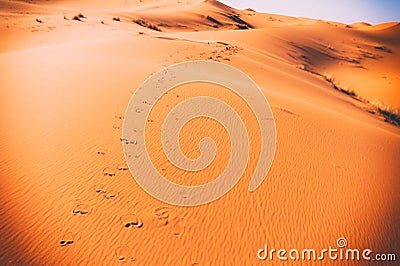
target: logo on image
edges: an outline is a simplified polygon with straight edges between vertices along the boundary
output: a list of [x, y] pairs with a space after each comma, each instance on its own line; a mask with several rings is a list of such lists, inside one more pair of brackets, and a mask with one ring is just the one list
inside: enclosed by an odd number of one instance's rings
[[[232, 66], [212, 61], [190, 61], [170, 66], [156, 73], [146, 80], [137, 90], [131, 99], [126, 111], [123, 128], [123, 144], [125, 159], [135, 180], [147, 193], [160, 200], [174, 205], [185, 206], [195, 206], [211, 202], [221, 197], [234, 187], [242, 176], [249, 162], [250, 146], [249, 133], [237, 110], [220, 99], [207, 96], [197, 96], [182, 101], [172, 108], [162, 122], [149, 119], [150, 113], [161, 97], [179, 86], [193, 83], [214, 84], [222, 86], [236, 94], [249, 106], [257, 121], [261, 145], [256, 164], [248, 189], [250, 191], [256, 190], [266, 177], [272, 164], [276, 146], [276, 130], [275, 123], [271, 109], [266, 99], [258, 86], [245, 74]], [[205, 184], [190, 186], [175, 183], [164, 177], [162, 171], [157, 170], [152, 161], [146, 141], [146, 124], [152, 122], [162, 123], [161, 137], [162, 149], [169, 162], [179, 169], [192, 172], [201, 172], [215, 160], [218, 151], [214, 140], [208, 137], [202, 139], [198, 144], [200, 155], [197, 159], [189, 159], [182, 152], [179, 139], [182, 128], [190, 121], [201, 117], [213, 119], [223, 126], [229, 135], [231, 151], [229, 161], [223, 172], [213, 180]]]

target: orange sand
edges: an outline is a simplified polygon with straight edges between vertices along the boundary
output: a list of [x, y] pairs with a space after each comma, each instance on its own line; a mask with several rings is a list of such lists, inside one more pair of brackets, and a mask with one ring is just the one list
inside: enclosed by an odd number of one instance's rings
[[[400, 129], [384, 121], [376, 106], [393, 110], [400, 107], [400, 24], [394, 23], [371, 26], [360, 23], [347, 26], [339, 23], [258, 13], [250, 10], [238, 11], [214, 1], [115, 1], [112, 5], [107, 1], [0, 1], [0, 124], [0, 176], [2, 183], [0, 187], [0, 264], [67, 265], [119, 265], [116, 254], [133, 253], [137, 265], [254, 265], [279, 262], [260, 262], [256, 252], [266, 244], [278, 248], [322, 248], [335, 244], [337, 238], [346, 237], [351, 248], [369, 248], [377, 252], [398, 252], [400, 248], [400, 184], [399, 179]], [[240, 182], [221, 199], [199, 207], [168, 206], [147, 194], [136, 184], [125, 164], [120, 140], [123, 114], [133, 92], [149, 75], [171, 64], [196, 59], [217, 60], [234, 66], [248, 74], [261, 88], [272, 107], [277, 125], [277, 151], [273, 165], [264, 183], [252, 194], [247, 190], [254, 166], [250, 164]], [[188, 157], [198, 157], [197, 143], [204, 136], [214, 137], [220, 153], [205, 175], [185, 173], [169, 166], [161, 153], [154, 153], [156, 166], [171, 180], [188, 185], [202, 184], [215, 178], [227, 163], [229, 144], [226, 133], [218, 123], [198, 118], [183, 128], [181, 144]], [[259, 148], [257, 129], [250, 113], [242, 105], [248, 131], [253, 133], [251, 157]], [[196, 93], [226, 98], [228, 102], [242, 104], [227, 91], [198, 87]], [[160, 103], [158, 117], [167, 115], [164, 104], [176, 105], [176, 101], [167, 97]], [[151, 149], [160, 152], [158, 130], [155, 124]], [[144, 226], [127, 228], [124, 224], [139, 216]], [[59, 246], [60, 240], [73, 240], [73, 245]], [[86, 18], [71, 20], [81, 12]]]

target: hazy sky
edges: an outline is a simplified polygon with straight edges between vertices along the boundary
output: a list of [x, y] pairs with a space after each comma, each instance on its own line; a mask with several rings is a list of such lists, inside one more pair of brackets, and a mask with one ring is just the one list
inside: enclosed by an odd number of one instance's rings
[[249, 8], [249, 7], [261, 12], [288, 15], [298, 17], [318, 18], [328, 20], [349, 23], [364, 21], [373, 24], [392, 21], [400, 21], [400, 0], [385, 0], [381, 1], [377, 0], [221, 0], [219, 1], [240, 9]]

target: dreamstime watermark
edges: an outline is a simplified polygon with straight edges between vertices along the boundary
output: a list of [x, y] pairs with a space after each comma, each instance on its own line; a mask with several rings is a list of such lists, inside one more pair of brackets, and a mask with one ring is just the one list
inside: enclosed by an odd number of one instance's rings
[[264, 248], [257, 250], [257, 256], [259, 260], [271, 260], [289, 261], [287, 260], [296, 261], [321, 261], [326, 259], [336, 261], [336, 260], [345, 261], [396, 261], [396, 253], [375, 253], [370, 249], [362, 249], [364, 250], [346, 248], [348, 245], [347, 239], [342, 237], [337, 239], [336, 246], [331, 246], [319, 250], [313, 249], [304, 249], [300, 250], [295, 248], [290, 250], [270, 248], [265, 243]]
[[217, 151], [215, 142], [210, 138], [204, 138], [199, 142], [200, 157], [194, 160], [187, 158], [182, 152], [179, 146], [179, 134], [183, 126], [192, 119], [199, 117], [208, 117], [217, 121], [225, 128], [229, 135], [231, 143], [231, 156], [227, 166], [220, 176], [209, 183], [197, 186], [186, 186], [174, 183], [168, 180], [154, 167], [147, 149], [145, 137], [146, 123], [153, 107], [162, 96], [177, 86], [190, 83], [213, 83], [224, 87], [232, 91], [246, 102], [256, 117], [261, 135], [261, 150], [258, 158], [258, 162], [247, 190], [252, 191], [257, 189], [266, 177], [274, 157], [276, 146], [276, 130], [274, 118], [270, 107], [260, 88], [245, 74], [232, 66], [212, 61], [190, 61], [170, 66], [156, 73], [146, 80], [137, 90], [130, 101], [125, 114], [123, 129], [123, 145], [125, 158], [132, 174], [137, 183], [148, 193], [159, 200], [172, 204], [182, 206], [193, 206], [208, 203], [221, 197], [231, 189], [239, 180], [242, 176], [248, 163], [250, 150], [248, 133], [244, 124], [236, 110], [221, 100], [206, 96], [194, 97], [181, 102], [170, 111], [162, 125], [162, 148], [169, 161], [177, 167], [186, 171], [200, 171], [208, 166], [214, 159]]

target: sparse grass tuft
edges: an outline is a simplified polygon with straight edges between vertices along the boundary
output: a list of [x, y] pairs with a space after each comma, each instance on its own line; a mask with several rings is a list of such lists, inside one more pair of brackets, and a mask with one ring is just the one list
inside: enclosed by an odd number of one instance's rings
[[351, 90], [342, 86], [338, 84], [330, 74], [325, 74], [321, 75], [324, 79], [332, 85], [334, 89], [351, 97], [359, 101], [363, 101], [356, 93], [354, 90]]
[[385, 46], [379, 45], [375, 45], [374, 47], [375, 49], [383, 51], [387, 53], [392, 53], [392, 51], [388, 48]]
[[391, 124], [396, 126], [400, 126], [400, 111], [397, 107], [397, 109], [387, 104], [385, 104], [380, 101], [376, 99], [374, 99], [371, 103], [374, 107], [378, 113], [384, 117], [386, 122], [391, 123]]
[[161, 29], [159, 28], [155, 25], [149, 23], [142, 19], [141, 19], [134, 20], [135, 23], [143, 27], [146, 27], [153, 30], [161, 32]]
[[86, 19], [87, 17], [80, 13], [79, 14], [74, 16], [73, 19], [74, 20], [78, 21], [82, 21], [82, 19]]
[[381, 109], [378, 109], [379, 113], [384, 117], [386, 122], [390, 123], [396, 126], [400, 126], [400, 115], [397, 113], [393, 113], [389, 111]]

